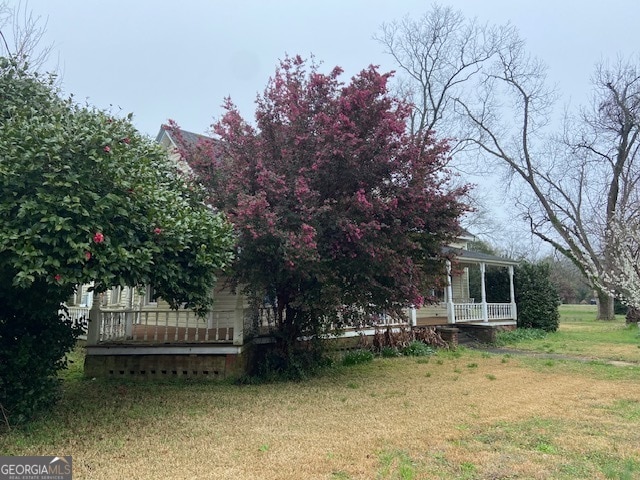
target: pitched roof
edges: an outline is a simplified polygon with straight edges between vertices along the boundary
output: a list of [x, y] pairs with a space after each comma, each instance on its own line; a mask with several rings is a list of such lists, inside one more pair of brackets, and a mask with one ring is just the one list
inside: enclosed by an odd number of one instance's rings
[[494, 255], [462, 249], [450, 247], [445, 247], [443, 250], [444, 253], [453, 255], [456, 259], [462, 263], [470, 263], [475, 264], [484, 263], [490, 265], [503, 266], [518, 265], [520, 262], [510, 259]]
[[[208, 136], [187, 131], [182, 129], [178, 129], [179, 134], [182, 138], [184, 142], [186, 147], [195, 147], [200, 141], [205, 140], [212, 140], [212, 138]], [[163, 138], [166, 137], [171, 143], [174, 147], [178, 147], [178, 142], [171, 130], [168, 126], [163, 124], [160, 128], [160, 130], [156, 138], [157, 143], [161, 143]]]

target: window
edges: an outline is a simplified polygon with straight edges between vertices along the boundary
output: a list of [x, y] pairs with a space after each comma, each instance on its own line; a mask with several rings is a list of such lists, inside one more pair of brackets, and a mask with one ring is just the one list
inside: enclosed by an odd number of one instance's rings
[[150, 285], [149, 284], [146, 288], [145, 301], [144, 300], [145, 305], [157, 305], [157, 293], [154, 287]]
[[113, 287], [110, 292], [109, 304], [112, 305], [119, 305], [121, 300], [122, 290], [123, 289], [119, 286], [115, 287]]

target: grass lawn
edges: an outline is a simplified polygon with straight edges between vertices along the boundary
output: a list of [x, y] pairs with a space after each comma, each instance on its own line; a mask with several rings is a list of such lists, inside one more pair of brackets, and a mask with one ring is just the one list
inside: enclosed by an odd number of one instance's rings
[[377, 358], [373, 362], [328, 370], [324, 375], [302, 383], [278, 383], [246, 386], [190, 382], [158, 382], [120, 383], [82, 378], [80, 357], [66, 373], [64, 398], [52, 413], [29, 426], [0, 435], [0, 455], [73, 455], [75, 479], [510, 479], [640, 479], [640, 367], [525, 358], [459, 349], [453, 352], [441, 351], [430, 357]]
[[520, 341], [512, 345], [519, 349], [539, 352], [563, 354], [590, 358], [596, 360], [615, 360], [636, 363], [640, 363], [640, 334], [636, 325], [629, 326], [625, 325], [624, 316], [618, 315], [614, 321], [606, 322], [596, 320], [596, 306], [588, 305], [561, 305], [560, 310], [561, 315], [559, 331], [549, 334], [543, 339]]

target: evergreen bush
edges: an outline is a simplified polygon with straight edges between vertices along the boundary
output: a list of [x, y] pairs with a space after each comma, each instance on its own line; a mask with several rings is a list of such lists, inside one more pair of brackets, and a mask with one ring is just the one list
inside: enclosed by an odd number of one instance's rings
[[543, 263], [532, 264], [534, 263], [524, 262], [515, 268], [515, 279], [516, 300], [518, 311], [518, 328], [535, 328], [550, 332], [556, 331], [559, 325], [559, 312], [560, 298], [557, 290], [551, 281], [549, 264]]
[[57, 305], [50, 305], [52, 297], [49, 286], [42, 282], [28, 290], [13, 289], [11, 301], [7, 301], [4, 290], [0, 288], [0, 302], [3, 306], [0, 312], [0, 421], [9, 424], [19, 424], [53, 404], [58, 397], [59, 391], [59, 382], [56, 374], [66, 366], [65, 354], [72, 349], [76, 341], [79, 330], [73, 328], [69, 319], [63, 314], [57, 314]]

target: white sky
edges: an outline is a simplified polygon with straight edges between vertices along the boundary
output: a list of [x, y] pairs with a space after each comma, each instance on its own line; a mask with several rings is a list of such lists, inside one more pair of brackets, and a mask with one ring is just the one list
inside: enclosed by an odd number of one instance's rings
[[[255, 95], [263, 90], [278, 61], [286, 53], [308, 57], [312, 52], [328, 69], [338, 64], [345, 69], [345, 80], [369, 64], [378, 64], [386, 71], [394, 68], [390, 58], [382, 53], [382, 46], [371, 38], [382, 23], [410, 14], [418, 17], [430, 8], [432, 2], [412, 0], [237, 0], [233, 1], [193, 0], [29, 0], [26, 7], [48, 21], [46, 40], [55, 43], [53, 59], [59, 61], [64, 91], [101, 108], [121, 108], [123, 113], [133, 112], [135, 125], [148, 135], [156, 135], [161, 124], [171, 117], [187, 130], [204, 133], [222, 111], [220, 106], [224, 97], [230, 95], [245, 117], [252, 118]], [[584, 97], [594, 64], [602, 57], [614, 57], [618, 53], [629, 54], [638, 44], [638, 21], [640, 17], [640, 2], [633, 0], [456, 0], [439, 3], [463, 10], [464, 15], [493, 23], [511, 22], [518, 27], [531, 52], [550, 66], [550, 78], [578, 103]]]
[[[54, 42], [53, 62], [58, 63], [64, 91], [97, 107], [134, 114], [134, 124], [144, 133], [155, 136], [160, 126], [170, 118], [176, 120], [182, 128], [204, 134], [222, 113], [221, 105], [225, 96], [230, 96], [247, 120], [253, 120], [255, 95], [262, 92], [277, 63], [286, 54], [314, 55], [328, 70], [337, 65], [345, 68], [345, 80], [370, 64], [380, 65], [382, 72], [395, 69], [391, 59], [383, 53], [383, 47], [371, 38], [382, 23], [402, 18], [406, 14], [418, 17], [430, 9], [432, 2], [413, 0], [181, 0], [29, 0], [26, 7], [48, 22], [45, 43]], [[540, 58], [549, 66], [549, 80], [558, 86], [563, 103], [579, 104], [587, 101], [590, 76], [598, 60], [635, 54], [639, 46], [640, 0], [452, 0], [441, 2], [483, 22], [498, 24], [510, 22], [518, 28], [531, 54]], [[493, 192], [494, 215], [513, 217], [488, 178], [482, 180]]]

